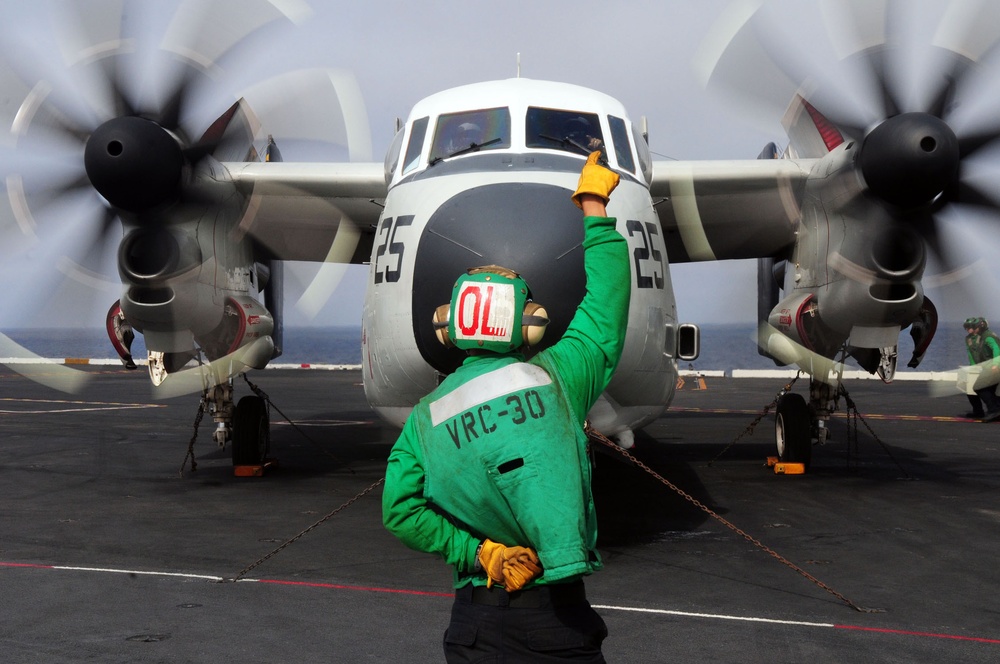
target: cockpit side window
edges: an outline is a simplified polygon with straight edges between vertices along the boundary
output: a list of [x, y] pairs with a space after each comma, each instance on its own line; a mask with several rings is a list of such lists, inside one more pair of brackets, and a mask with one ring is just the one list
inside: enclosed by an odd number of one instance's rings
[[635, 173], [635, 164], [632, 153], [625, 122], [623, 119], [609, 115], [608, 118], [614, 150], [619, 168], [628, 172]]
[[596, 114], [534, 107], [529, 107], [526, 116], [526, 143], [527, 147], [562, 150], [578, 154], [586, 155], [595, 150], [604, 149], [604, 141], [599, 119]]
[[430, 159], [431, 164], [450, 157], [478, 151], [509, 148], [511, 144], [510, 113], [506, 107], [469, 111], [441, 115], [438, 119]]
[[414, 169], [418, 164], [423, 145], [429, 118], [423, 117], [413, 122], [407, 147], [402, 174], [405, 174]]
[[652, 183], [652, 170], [651, 166], [652, 160], [645, 136], [637, 128], [633, 123], [632, 129], [635, 142], [635, 146], [639, 161], [640, 168], [647, 183]]
[[385, 181], [387, 185], [391, 182], [392, 177], [398, 165], [401, 152], [404, 131], [401, 129], [396, 133], [384, 160], [384, 165]]

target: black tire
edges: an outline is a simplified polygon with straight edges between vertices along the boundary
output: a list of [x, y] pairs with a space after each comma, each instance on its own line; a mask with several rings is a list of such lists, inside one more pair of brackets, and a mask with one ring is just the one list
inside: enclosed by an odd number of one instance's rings
[[804, 398], [800, 394], [789, 393], [781, 397], [777, 404], [775, 422], [775, 438], [779, 459], [787, 463], [802, 463], [807, 469], [811, 459], [812, 444], [810, 427], [811, 417], [808, 406]]
[[245, 396], [237, 403], [233, 418], [232, 447], [232, 461], [234, 466], [241, 465], [262, 465], [267, 456], [269, 444], [269, 421], [266, 403], [260, 396]]

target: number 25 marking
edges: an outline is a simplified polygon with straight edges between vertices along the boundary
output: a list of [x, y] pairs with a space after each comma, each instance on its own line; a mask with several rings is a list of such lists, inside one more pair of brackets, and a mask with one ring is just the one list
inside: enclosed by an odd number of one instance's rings
[[[661, 251], [654, 246], [653, 236], [659, 236], [656, 225], [652, 222], [643, 223], [637, 220], [627, 220], [626, 228], [630, 237], [638, 235], [641, 240], [641, 246], [636, 247], [633, 252], [634, 264], [638, 288], [651, 288], [662, 289], [664, 285], [665, 268]], [[642, 265], [652, 261], [652, 277], [644, 275]]]
[[[402, 261], [405, 248], [403, 241], [395, 241], [396, 232], [401, 227], [410, 226], [414, 219], [414, 215], [402, 215], [395, 218], [388, 217], [382, 220], [378, 232], [379, 236], [384, 236], [376, 251], [374, 264], [374, 283], [379, 284], [385, 282], [394, 283], [399, 281], [402, 270]], [[396, 269], [390, 269], [387, 264], [382, 271], [381, 267], [382, 259], [385, 254], [396, 257]]]

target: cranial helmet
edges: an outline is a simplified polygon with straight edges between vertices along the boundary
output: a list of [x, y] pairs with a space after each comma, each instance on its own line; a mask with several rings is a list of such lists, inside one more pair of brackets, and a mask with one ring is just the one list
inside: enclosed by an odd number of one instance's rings
[[987, 330], [989, 327], [988, 322], [983, 317], [970, 317], [965, 320], [963, 327], [967, 329], [978, 329]]
[[469, 350], [481, 349], [498, 353], [507, 353], [524, 346], [533, 346], [540, 342], [548, 321], [546, 309], [530, 300], [530, 291], [526, 283], [516, 272], [499, 266], [491, 265], [472, 269], [458, 278], [454, 286], [450, 304], [440, 305], [434, 313], [433, 321], [438, 340], [446, 346]]

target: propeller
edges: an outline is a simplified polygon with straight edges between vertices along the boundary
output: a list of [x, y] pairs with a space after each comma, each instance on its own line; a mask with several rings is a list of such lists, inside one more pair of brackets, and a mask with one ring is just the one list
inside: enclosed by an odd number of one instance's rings
[[[261, 121], [273, 121], [272, 134], [308, 141], [338, 141], [348, 144], [351, 155], [371, 157], [367, 119], [357, 86], [347, 73], [329, 74], [344, 129], [325, 133], [314, 109], [310, 120], [297, 123], [289, 118], [308, 105], [298, 102], [313, 95], [316, 79], [297, 72], [252, 88], [247, 94], [265, 100], [252, 109], [247, 102], [232, 103], [234, 87], [223, 80], [243, 68], [247, 50], [267, 50], [265, 36], [308, 15], [308, 7], [299, 0], [184, 0], [171, 4], [102, 0], [85, 3], [58, 2], [46, 23], [40, 11], [26, 18], [21, 7], [0, 7], [0, 24], [20, 26], [21, 31], [0, 30], [0, 90], [0, 123], [11, 131], [0, 131], [0, 176], [5, 181], [7, 202], [0, 219], [6, 263], [44, 302], [66, 279], [86, 287], [120, 290], [119, 281], [105, 274], [109, 244], [122, 241], [123, 231], [134, 230], [119, 251], [139, 255], [149, 264], [167, 265], [178, 254], [201, 258], [175, 240], [179, 229], [214, 202], [210, 178], [195, 177], [213, 161], [245, 160]], [[358, 234], [348, 222], [330, 250], [331, 260], [348, 259], [356, 247]], [[41, 263], [23, 259], [26, 248], [45, 258]], [[26, 300], [19, 307], [4, 307], [9, 322], [12, 310], [28, 311]], [[61, 382], [66, 390], [78, 389], [79, 380]], [[41, 274], [52, 265], [60, 269], [57, 277]], [[102, 311], [108, 307], [106, 299], [92, 309]], [[319, 282], [331, 291], [329, 276]], [[252, 217], [240, 225], [252, 230]]]
[[[983, 175], [996, 159], [1000, 122], [988, 93], [1000, 50], [1000, 5], [986, 0], [957, 0], [945, 3], [844, 0], [840, 1], [744, 3], [723, 18], [697, 56], [696, 65], [709, 89], [732, 95], [754, 109], [785, 113], [797, 96], [835, 128], [844, 143], [853, 142], [857, 156], [854, 165], [865, 186], [862, 199], [840, 207], [845, 217], [854, 217], [854, 228], [871, 235], [873, 261], [881, 273], [922, 272], [924, 250], [942, 273], [928, 278], [948, 283], [962, 278], [971, 271], [948, 245], [958, 230], [953, 218], [974, 215], [989, 222], [984, 232], [995, 232], [1000, 196]], [[876, 283], [873, 271], [861, 265], [841, 265], [837, 271], [870, 287]], [[791, 153], [799, 157], [821, 157], [839, 141], [811, 153], [792, 139]]]
[[[333, 158], [361, 162], [372, 162], [371, 134], [362, 94], [355, 77], [349, 71], [313, 68], [296, 71], [278, 78], [263, 81], [242, 91], [242, 97], [246, 99], [269, 132], [282, 137], [293, 144], [306, 141], [323, 149], [322, 159]], [[297, 311], [309, 319], [315, 318], [334, 294], [348, 270], [348, 265], [358, 246], [361, 235], [360, 230], [345, 212], [329, 202], [322, 202], [328, 218], [342, 220], [324, 261], [317, 264], [292, 263], [288, 265], [292, 277], [301, 286], [302, 294], [294, 305]], [[284, 107], [288, 99], [296, 99], [295, 114], [288, 113]]]

